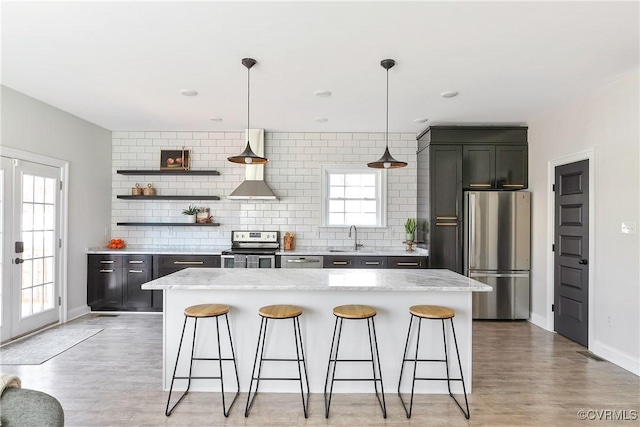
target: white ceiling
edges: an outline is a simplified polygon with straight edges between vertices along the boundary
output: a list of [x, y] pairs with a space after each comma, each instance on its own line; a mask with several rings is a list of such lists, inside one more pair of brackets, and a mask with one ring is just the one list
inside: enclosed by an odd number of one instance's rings
[[[607, 84], [639, 66], [639, 2], [270, 2], [2, 2], [2, 84], [111, 130], [236, 130], [246, 128], [246, 70], [241, 64], [242, 57], [254, 57], [259, 63], [251, 70], [251, 127], [277, 131], [385, 131], [385, 71], [379, 64], [383, 58], [394, 58], [398, 63], [390, 72], [390, 132], [418, 132], [431, 124], [456, 123], [526, 123], [539, 115]], [[439, 93], [449, 90], [459, 91], [460, 96], [445, 100]], [[186, 98], [179, 93], [181, 89], [195, 89], [200, 95]], [[334, 94], [327, 99], [314, 96], [316, 90], [329, 90]], [[208, 120], [214, 115], [224, 119], [220, 123]], [[419, 118], [429, 118], [425, 125], [413, 121]], [[316, 123], [318, 117], [328, 117], [327, 123]]]

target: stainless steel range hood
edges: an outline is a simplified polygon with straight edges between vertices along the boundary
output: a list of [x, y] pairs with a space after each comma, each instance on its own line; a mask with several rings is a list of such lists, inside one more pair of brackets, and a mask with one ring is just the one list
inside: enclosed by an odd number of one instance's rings
[[[245, 200], [277, 200], [276, 196], [264, 180], [264, 165], [247, 165], [245, 172], [245, 181], [238, 187], [227, 197], [228, 199]], [[250, 141], [251, 147], [255, 154], [260, 156], [264, 156], [264, 129], [249, 129], [245, 131], [245, 137], [247, 141]]]

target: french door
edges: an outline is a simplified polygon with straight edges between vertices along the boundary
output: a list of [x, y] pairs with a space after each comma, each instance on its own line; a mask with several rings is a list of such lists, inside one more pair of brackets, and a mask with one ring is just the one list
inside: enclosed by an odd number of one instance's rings
[[59, 321], [59, 261], [60, 187], [60, 168], [0, 156], [1, 161], [0, 178], [0, 228], [3, 242], [0, 269], [2, 280], [1, 295], [1, 340], [4, 341]]

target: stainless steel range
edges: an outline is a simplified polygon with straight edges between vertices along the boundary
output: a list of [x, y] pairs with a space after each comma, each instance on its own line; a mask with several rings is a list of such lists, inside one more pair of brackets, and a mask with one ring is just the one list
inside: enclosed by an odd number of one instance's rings
[[231, 236], [232, 247], [222, 252], [222, 268], [275, 268], [275, 254], [280, 248], [280, 231], [232, 231]]

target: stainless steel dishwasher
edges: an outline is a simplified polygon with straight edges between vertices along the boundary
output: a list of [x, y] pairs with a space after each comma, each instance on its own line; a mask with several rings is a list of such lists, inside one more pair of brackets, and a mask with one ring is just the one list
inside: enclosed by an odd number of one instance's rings
[[323, 268], [323, 256], [281, 256], [281, 268]]

